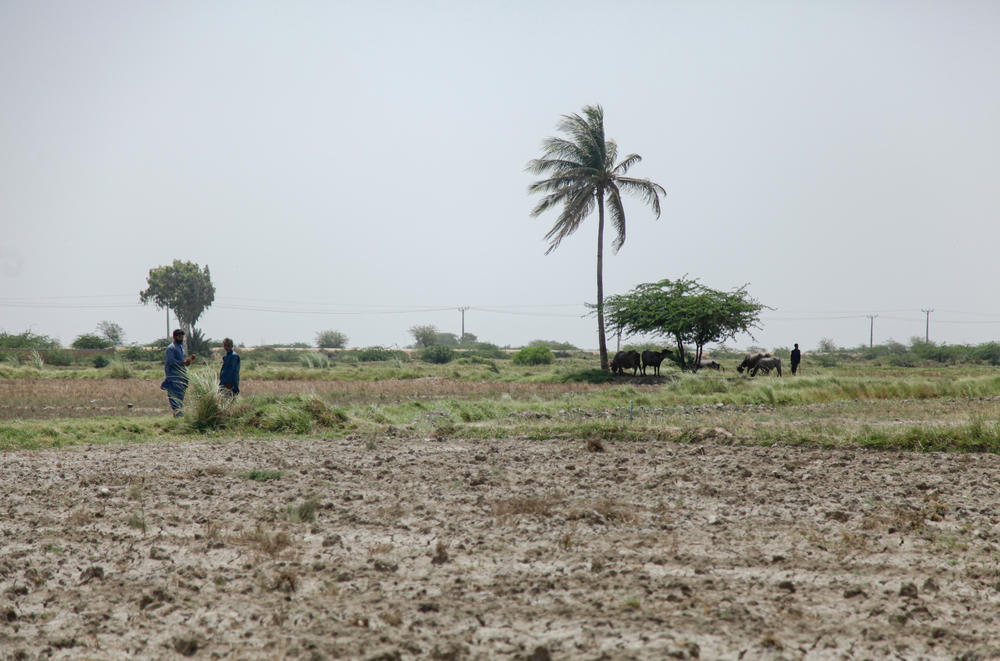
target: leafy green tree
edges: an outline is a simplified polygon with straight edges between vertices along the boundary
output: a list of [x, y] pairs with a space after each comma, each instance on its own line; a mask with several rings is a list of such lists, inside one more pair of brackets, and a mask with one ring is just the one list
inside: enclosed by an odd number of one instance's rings
[[531, 213], [535, 218], [553, 207], [562, 206], [562, 211], [545, 238], [549, 241], [548, 255], [556, 248], [564, 238], [575, 232], [596, 207], [598, 214], [597, 243], [597, 298], [596, 305], [601, 369], [609, 370], [605, 328], [603, 281], [603, 260], [605, 213], [606, 206], [616, 233], [613, 247], [616, 253], [626, 241], [626, 219], [622, 199], [622, 193], [636, 194], [651, 207], [658, 219], [660, 215], [660, 194], [667, 195], [663, 187], [647, 179], [639, 179], [625, 176], [629, 169], [642, 160], [638, 154], [629, 154], [618, 162], [618, 147], [614, 141], [605, 137], [603, 109], [599, 106], [584, 106], [582, 116], [576, 114], [564, 115], [557, 128], [569, 138], [549, 137], [542, 144], [542, 157], [529, 161], [527, 168], [530, 173], [549, 176], [533, 183], [528, 191], [545, 195]]
[[630, 334], [657, 334], [669, 337], [674, 341], [682, 370], [686, 367], [684, 344], [695, 344], [694, 366], [699, 364], [705, 344], [734, 338], [738, 333], [747, 332], [758, 324], [760, 312], [765, 307], [747, 294], [746, 286], [727, 292], [710, 289], [697, 281], [683, 278], [673, 281], [666, 279], [658, 282], [641, 284], [627, 294], [609, 297], [604, 305], [611, 327]]
[[348, 340], [348, 338], [344, 333], [333, 330], [327, 330], [317, 333], [316, 346], [320, 348], [345, 348]]
[[124, 344], [125, 333], [119, 324], [106, 320], [98, 323], [97, 328], [98, 334], [107, 340], [111, 346], [119, 346]]
[[189, 339], [194, 325], [202, 313], [214, 302], [215, 290], [210, 277], [209, 267], [200, 268], [193, 262], [174, 260], [173, 264], [150, 269], [147, 279], [147, 288], [140, 293], [140, 301], [144, 304], [152, 302], [160, 309], [166, 308], [173, 311]]
[[456, 346], [460, 342], [456, 334], [447, 332], [437, 332], [435, 339], [435, 344], [451, 346]]
[[422, 348], [432, 346], [437, 342], [438, 336], [438, 332], [435, 326], [431, 325], [421, 325], [412, 327], [408, 330], [414, 338], [416, 348]]

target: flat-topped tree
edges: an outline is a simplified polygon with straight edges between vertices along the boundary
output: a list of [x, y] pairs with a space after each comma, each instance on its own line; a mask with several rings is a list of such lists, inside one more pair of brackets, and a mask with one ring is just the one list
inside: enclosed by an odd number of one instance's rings
[[694, 344], [696, 351], [692, 367], [699, 366], [704, 346], [708, 343], [725, 341], [757, 327], [761, 310], [766, 307], [748, 295], [746, 285], [728, 292], [711, 289], [694, 280], [682, 278], [674, 281], [666, 279], [653, 283], [640, 284], [628, 293], [609, 297], [605, 303], [608, 318], [612, 326], [629, 334], [644, 335], [662, 335], [670, 338], [676, 347], [677, 361], [682, 369], [686, 368], [684, 344]]
[[545, 237], [549, 242], [548, 255], [566, 238], [575, 231], [596, 207], [598, 213], [597, 276], [597, 298], [596, 305], [601, 368], [607, 372], [609, 365], [605, 331], [603, 285], [603, 240], [606, 206], [616, 233], [613, 247], [616, 253], [625, 242], [626, 220], [622, 200], [623, 192], [637, 195], [654, 210], [657, 219], [660, 215], [660, 194], [667, 195], [663, 187], [649, 180], [624, 176], [631, 167], [641, 161], [639, 154], [629, 154], [619, 162], [616, 141], [605, 138], [603, 109], [598, 105], [583, 107], [583, 116], [575, 114], [564, 115], [557, 128], [569, 138], [551, 137], [543, 141], [541, 158], [530, 160], [527, 166], [529, 172], [550, 177], [534, 182], [528, 192], [545, 194], [531, 213], [536, 217], [553, 207], [561, 206], [562, 210], [554, 225]]

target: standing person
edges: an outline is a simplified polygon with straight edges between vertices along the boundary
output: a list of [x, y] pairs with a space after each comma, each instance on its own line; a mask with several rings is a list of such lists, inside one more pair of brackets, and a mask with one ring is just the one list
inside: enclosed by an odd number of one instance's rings
[[219, 377], [219, 386], [220, 392], [233, 397], [239, 393], [240, 357], [233, 349], [233, 341], [229, 338], [223, 339], [223, 347], [225, 352]]
[[790, 358], [792, 374], [793, 376], [797, 373], [798, 366], [801, 360], [801, 354], [798, 343], [796, 343], [793, 350], [791, 351]]
[[173, 343], [166, 349], [165, 364], [165, 379], [161, 385], [161, 389], [167, 391], [169, 403], [175, 417], [181, 417], [184, 397], [188, 384], [187, 368], [195, 359], [195, 355], [185, 357], [183, 342], [185, 334], [181, 328], [173, 331]]

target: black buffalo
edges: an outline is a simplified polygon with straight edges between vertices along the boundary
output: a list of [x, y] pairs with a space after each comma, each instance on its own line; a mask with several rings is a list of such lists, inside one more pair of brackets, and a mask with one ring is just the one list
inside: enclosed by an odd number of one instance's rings
[[624, 374], [624, 369], [633, 369], [633, 377], [641, 365], [641, 358], [639, 352], [632, 350], [618, 352], [614, 357], [611, 363], [612, 372], [619, 374]]
[[646, 367], [653, 366], [654, 370], [654, 375], [659, 376], [660, 372], [660, 366], [665, 357], [673, 352], [669, 348], [662, 351], [657, 351], [647, 350], [642, 352], [641, 357], [642, 362], [641, 371], [643, 375], [646, 375]]

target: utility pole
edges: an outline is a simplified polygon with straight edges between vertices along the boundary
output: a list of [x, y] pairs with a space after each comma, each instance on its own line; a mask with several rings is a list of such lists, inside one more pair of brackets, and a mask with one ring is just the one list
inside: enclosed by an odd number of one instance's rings
[[925, 336], [925, 343], [929, 343], [929, 317], [930, 313], [934, 311], [934, 309], [922, 309], [921, 311], [925, 313], [926, 317]]
[[169, 307], [166, 307], [166, 336], [168, 340], [171, 338], [170, 323], [170, 312]]
[[461, 322], [461, 335], [459, 339], [459, 343], [462, 342], [465, 335], [465, 330], [464, 319], [465, 313], [469, 308], [469, 306], [465, 306], [457, 308], [461, 314], [462, 321]]
[[874, 319], [878, 317], [878, 313], [873, 315], [867, 315], [870, 321], [870, 348], [873, 347], [873, 339]]

